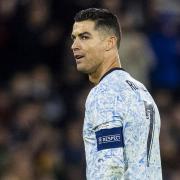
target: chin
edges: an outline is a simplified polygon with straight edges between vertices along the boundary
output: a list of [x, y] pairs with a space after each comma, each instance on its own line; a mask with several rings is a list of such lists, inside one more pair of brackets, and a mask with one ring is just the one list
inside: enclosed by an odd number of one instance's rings
[[88, 69], [80, 65], [77, 65], [77, 70], [80, 72], [87, 74], [89, 74], [89, 73]]

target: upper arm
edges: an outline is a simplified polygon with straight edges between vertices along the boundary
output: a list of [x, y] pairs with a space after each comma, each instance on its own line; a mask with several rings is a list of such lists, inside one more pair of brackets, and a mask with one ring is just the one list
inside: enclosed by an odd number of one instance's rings
[[99, 168], [99, 172], [98, 174], [102, 180], [102, 177], [121, 177], [124, 172], [124, 149], [123, 126], [123, 120], [125, 113], [126, 109], [124, 105], [123, 104], [123, 100], [114, 93], [109, 92], [107, 93], [102, 93], [102, 94], [96, 98], [96, 104], [95, 113], [96, 115], [94, 120], [94, 129], [96, 141], [96, 161], [95, 161]]
[[127, 108], [124, 103], [123, 98], [116, 93], [109, 91], [111, 92], [104, 92], [99, 95], [98, 96], [97, 98], [95, 107], [96, 111], [96, 116], [94, 121], [95, 127], [95, 129], [100, 129], [104, 127], [107, 128], [114, 127], [123, 126], [123, 120], [125, 116], [127, 109]]

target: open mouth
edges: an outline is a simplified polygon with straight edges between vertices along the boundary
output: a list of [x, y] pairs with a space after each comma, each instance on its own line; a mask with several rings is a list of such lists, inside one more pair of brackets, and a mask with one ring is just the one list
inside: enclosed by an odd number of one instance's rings
[[84, 57], [83, 55], [76, 55], [74, 56], [76, 60], [78, 60]]

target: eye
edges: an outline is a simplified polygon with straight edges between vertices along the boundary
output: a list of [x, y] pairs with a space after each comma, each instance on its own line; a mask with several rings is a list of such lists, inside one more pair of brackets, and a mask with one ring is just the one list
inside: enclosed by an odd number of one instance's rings
[[87, 36], [82, 36], [81, 38], [82, 40], [86, 40], [90, 38]]

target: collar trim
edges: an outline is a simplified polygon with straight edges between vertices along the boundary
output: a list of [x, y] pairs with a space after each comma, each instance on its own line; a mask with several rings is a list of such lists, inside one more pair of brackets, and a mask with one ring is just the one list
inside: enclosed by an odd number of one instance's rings
[[100, 78], [99, 82], [106, 76], [115, 70], [119, 70], [126, 71], [124, 69], [119, 67], [114, 67], [116, 68], [113, 68], [108, 71]]

